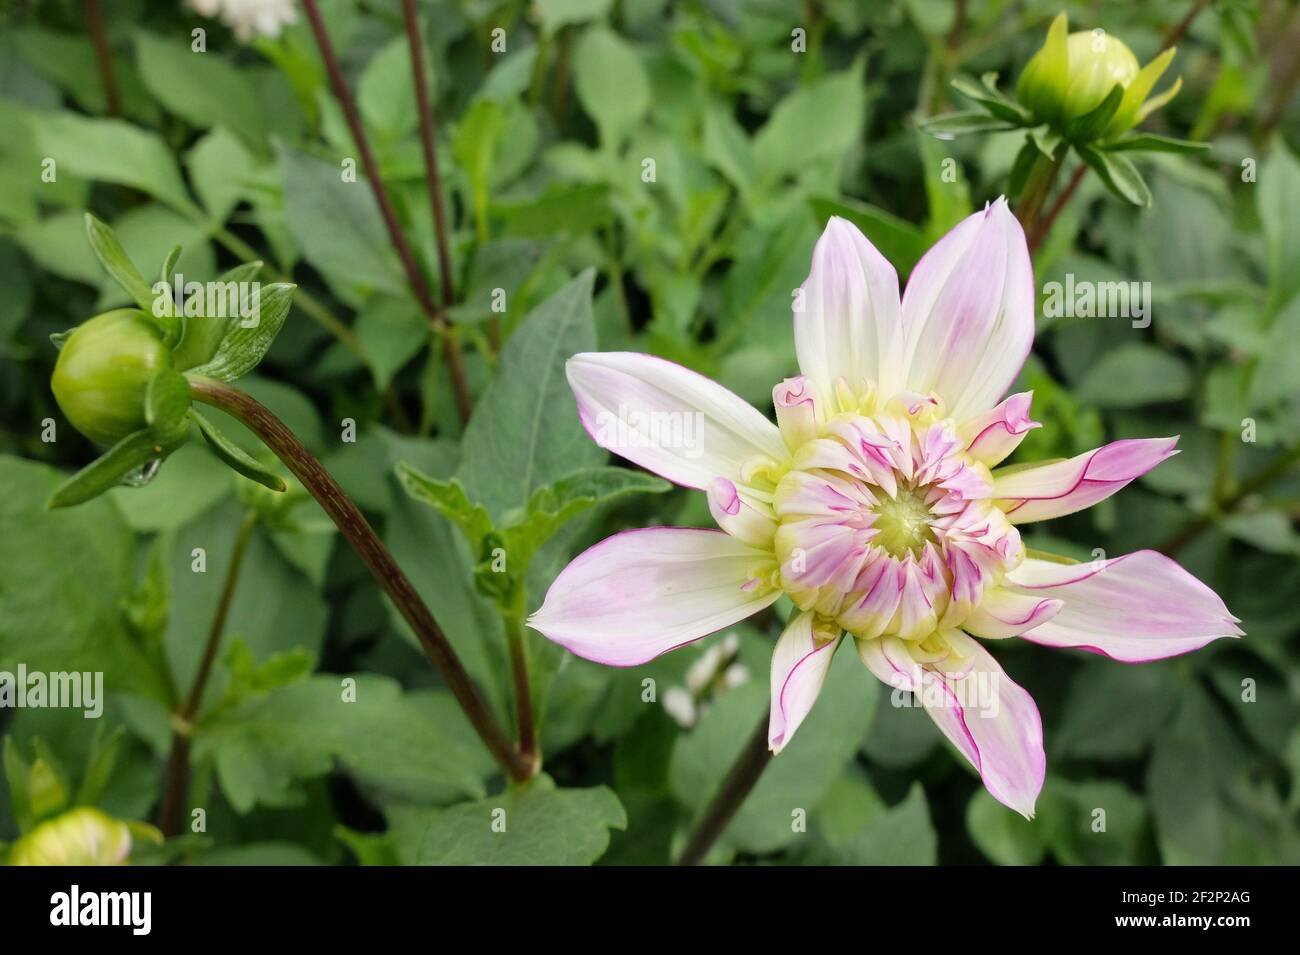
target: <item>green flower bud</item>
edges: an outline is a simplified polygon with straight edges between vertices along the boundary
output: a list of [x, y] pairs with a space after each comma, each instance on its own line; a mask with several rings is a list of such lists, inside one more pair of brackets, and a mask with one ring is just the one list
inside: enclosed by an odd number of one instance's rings
[[107, 445], [114, 444], [126, 436], [145, 427], [145, 395], [150, 380], [172, 364], [171, 351], [164, 345], [162, 332], [141, 310], [119, 309], [96, 316], [75, 329], [63, 343], [51, 380], [51, 386], [58, 404], [71, 424], [91, 440]]
[[39, 825], [10, 848], [9, 865], [49, 866], [54, 865], [121, 865], [127, 863], [132, 843], [131, 830], [127, 824], [91, 807], [78, 807]]
[[1173, 47], [1164, 51], [1145, 67], [1140, 67], [1136, 57], [1123, 41], [1100, 29], [1069, 33], [1067, 15], [1061, 12], [1053, 22], [1044, 45], [1030, 60], [1018, 81], [1017, 95], [1037, 121], [1045, 123], [1060, 131], [1066, 131], [1069, 123], [1097, 109], [1117, 85], [1123, 92], [1119, 106], [1103, 128], [1090, 131], [1089, 139], [1104, 141], [1113, 139], [1142, 121], [1152, 112], [1170, 100], [1181, 86], [1181, 78], [1166, 92], [1147, 101], [1147, 96], [1174, 57]]

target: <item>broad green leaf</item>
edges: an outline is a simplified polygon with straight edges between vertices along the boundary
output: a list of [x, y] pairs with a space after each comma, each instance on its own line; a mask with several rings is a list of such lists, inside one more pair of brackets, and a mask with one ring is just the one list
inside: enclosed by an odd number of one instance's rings
[[1141, 756], [1168, 720], [1175, 702], [1177, 687], [1174, 674], [1169, 665], [1115, 666], [1108, 661], [1086, 661], [1071, 682], [1053, 739], [1053, 755], [1082, 759], [1122, 760]]
[[[397, 142], [416, 129], [419, 119], [409, 51], [409, 42], [405, 32], [398, 32], [390, 41], [380, 48], [370, 60], [362, 74], [357, 89], [357, 101], [367, 126], [375, 137], [381, 150]], [[433, 83], [429, 57], [427, 51], [424, 60], [426, 72], [426, 86], [432, 91]]]
[[814, 198], [809, 201], [819, 224], [823, 225], [832, 216], [837, 215], [847, 219], [860, 229], [898, 271], [900, 279], [907, 274], [929, 247], [923, 231], [911, 223], [875, 206], [848, 199]]
[[329, 773], [336, 759], [380, 787], [403, 788], [432, 781], [456, 787], [466, 796], [480, 796], [484, 790], [472, 758], [439, 732], [394, 681], [371, 673], [345, 677], [321, 674], [256, 697], [202, 726], [196, 741], [196, 759], [214, 762], [223, 792], [237, 810], [245, 813], [256, 805], [287, 806], [301, 802], [300, 782]]
[[609, 11], [612, 5], [612, 0], [537, 0], [533, 7], [546, 35], [553, 36], [565, 26], [603, 18]]
[[465, 433], [458, 477], [471, 498], [486, 508], [496, 522], [512, 508], [526, 506], [530, 497], [539, 488], [584, 465], [598, 463], [604, 455], [582, 430], [563, 366], [574, 354], [595, 349], [595, 331], [591, 308], [591, 294], [594, 272], [586, 271], [551, 296], [524, 318], [501, 352], [493, 382], [479, 400]]
[[844, 865], [898, 866], [933, 866], [937, 860], [937, 835], [932, 824], [924, 791], [919, 783], [913, 783], [906, 798], [900, 803], [873, 818], [863, 829], [836, 849], [837, 863]]
[[265, 143], [266, 137], [256, 90], [250, 73], [229, 63], [217, 52], [197, 52], [192, 50], [188, 33], [175, 33], [168, 39], [141, 30], [135, 36], [137, 59], [142, 79], [152, 95], [168, 110], [200, 128], [224, 127], [241, 136], [246, 142], [259, 146]]
[[1121, 783], [1110, 781], [1069, 781], [1056, 777], [1049, 777], [1039, 798], [1034, 824], [1043, 840], [1059, 863], [1067, 865], [1132, 865], [1144, 862], [1143, 849], [1148, 830], [1147, 812], [1143, 800]]
[[356, 298], [377, 290], [400, 295], [408, 295], [405, 278], [365, 176], [358, 168], [354, 181], [345, 181], [341, 164], [329, 163], [290, 148], [282, 148], [279, 153], [284, 194], [285, 221], [305, 258], [323, 274], [340, 293]]
[[931, 241], [936, 241], [973, 212], [969, 183], [956, 160], [946, 154], [937, 140], [918, 131], [916, 141], [922, 164], [929, 212], [926, 224], [926, 236]]
[[209, 132], [190, 149], [185, 159], [195, 190], [208, 214], [215, 223], [224, 223], [239, 202], [255, 193], [259, 163], [247, 146], [235, 135], [223, 127], [217, 127]]
[[561, 789], [547, 777], [542, 775], [523, 787], [513, 788], [504, 793], [432, 813], [417, 856], [417, 865], [585, 865], [596, 862], [609, 845], [609, 830], [626, 828], [627, 816], [615, 793], [603, 786], [584, 789]]
[[35, 124], [36, 139], [43, 154], [56, 160], [59, 169], [88, 179], [125, 185], [142, 191], [182, 212], [192, 212], [196, 208], [190, 199], [171, 151], [160, 137], [118, 119], [90, 119], [66, 111], [40, 117]]
[[589, 184], [574, 186], [555, 183], [536, 198], [493, 204], [493, 213], [503, 220], [505, 234], [515, 236], [549, 236], [566, 233], [577, 235], [595, 230], [609, 223], [614, 216], [609, 199], [609, 187], [604, 184]]
[[[865, 124], [866, 96], [860, 64], [841, 72], [827, 75], [806, 86], [801, 86], [778, 103], [766, 123], [754, 137], [754, 157], [761, 177], [769, 181], [801, 172], [810, 162], [838, 163], [858, 141]], [[827, 124], [823, 118], [830, 115], [837, 116], [836, 123]]]
[[1259, 171], [1258, 200], [1259, 215], [1268, 247], [1271, 294], [1270, 306], [1275, 311], [1289, 302], [1300, 288], [1300, 160], [1279, 142]]
[[600, 130], [600, 141], [606, 149], [616, 148], [650, 107], [651, 89], [648, 75], [636, 48], [603, 25], [595, 25], [587, 28], [577, 43], [574, 52], [574, 84], [579, 101]]
[[228, 382], [238, 380], [253, 370], [260, 362], [271, 346], [288, 316], [296, 285], [277, 283], [260, 288], [259, 300], [253, 306], [252, 313], [233, 323], [217, 347], [215, 354], [208, 361], [189, 370], [192, 375], [209, 377]]
[[20, 662], [35, 671], [104, 671], [104, 688], [115, 693], [127, 692], [162, 699], [162, 684], [131, 637], [121, 611], [122, 600], [134, 589], [135, 539], [109, 501], [99, 499], [74, 510], [46, 511], [45, 503], [60, 482], [61, 474], [47, 466], [9, 457], [0, 457], [0, 527], [0, 567], [5, 568], [0, 590], [0, 670], [14, 672]]
[[377, 389], [385, 391], [398, 371], [430, 342], [432, 332], [429, 324], [411, 298], [379, 294], [372, 297], [367, 301], [358, 315], [353, 330], [361, 348]]
[[489, 199], [489, 186], [493, 160], [504, 131], [505, 124], [504, 109], [498, 102], [490, 99], [477, 99], [457, 125], [452, 140], [452, 150], [457, 162], [465, 174], [468, 181], [475, 221], [482, 230], [486, 228]]
[[1043, 839], [1043, 827], [1025, 819], [1016, 812], [996, 801], [983, 787], [976, 790], [966, 808], [966, 829], [971, 839], [990, 861], [1000, 865], [1031, 866], [1040, 863], [1046, 851]]
[[217, 457], [234, 470], [245, 477], [274, 491], [281, 492], [287, 490], [287, 485], [282, 478], [243, 450], [228, 438], [210, 421], [195, 409], [191, 408], [188, 413]]
[[[1188, 394], [1192, 384], [1191, 372], [1183, 362], [1173, 354], [1154, 345], [1135, 343], [1116, 348], [1106, 353], [1089, 369], [1077, 386], [1076, 395], [1082, 404], [1110, 408], [1129, 408], [1178, 399]], [[1123, 319], [1106, 318], [1093, 321], [1115, 321]]]

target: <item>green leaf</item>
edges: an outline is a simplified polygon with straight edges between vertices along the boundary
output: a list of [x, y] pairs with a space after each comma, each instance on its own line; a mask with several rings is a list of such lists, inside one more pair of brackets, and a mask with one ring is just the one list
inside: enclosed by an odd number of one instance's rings
[[1163, 152], [1187, 155], [1197, 155], [1210, 149], [1211, 143], [1184, 140], [1148, 133], [1141, 133], [1121, 138], [1102, 147], [1106, 152], [1131, 151]]
[[372, 297], [365, 303], [354, 324], [353, 331], [360, 345], [377, 390], [386, 390], [399, 370], [429, 343], [431, 335], [430, 326], [412, 299], [380, 294]]
[[159, 676], [133, 639], [121, 610], [122, 602], [135, 588], [135, 538], [109, 500], [93, 501], [76, 510], [46, 511], [45, 504], [63, 475], [49, 467], [14, 458], [0, 456], [0, 527], [0, 567], [5, 568], [0, 594], [0, 671], [14, 672], [20, 662], [33, 671], [104, 671], [104, 687], [115, 693], [135, 693], [157, 699], [165, 698]]
[[331, 285], [352, 302], [376, 290], [399, 295], [409, 295], [406, 280], [370, 188], [359, 170], [354, 181], [344, 181], [340, 164], [328, 163], [291, 148], [280, 148], [279, 154], [284, 195], [284, 220], [306, 259], [330, 281]]
[[[357, 101], [365, 123], [375, 137], [381, 150], [398, 141], [416, 129], [419, 119], [407, 35], [400, 31], [372, 57], [362, 73], [357, 89]], [[426, 88], [432, 88], [433, 83], [429, 56], [425, 55]]]
[[1015, 101], [998, 91], [996, 87], [997, 73], [985, 73], [979, 82], [968, 76], [958, 76], [951, 81], [953, 88], [968, 98], [981, 105], [990, 114], [998, 119], [1019, 125], [1028, 125], [1032, 120], [1029, 111]]
[[493, 522], [484, 508], [470, 501], [463, 486], [457, 479], [439, 480], [423, 474], [407, 462], [397, 464], [396, 473], [403, 487], [409, 496], [429, 504], [458, 525], [465, 536], [473, 552], [477, 553], [485, 536], [493, 531]]
[[906, 798], [899, 804], [876, 816], [859, 832], [836, 849], [837, 863], [844, 865], [900, 866], [931, 866], [937, 862], [937, 835], [931, 821], [924, 790], [919, 783], [913, 783]]
[[171, 151], [160, 137], [117, 119], [90, 119], [66, 111], [40, 117], [35, 124], [36, 139], [42, 154], [55, 159], [58, 169], [88, 179], [125, 185], [142, 191], [183, 212], [195, 211]]
[[34, 821], [29, 784], [31, 768], [22, 755], [13, 734], [7, 734], [3, 742], [3, 764], [9, 791], [9, 808], [20, 833], [26, 833], [32, 826]]
[[1279, 141], [1259, 172], [1257, 205], [1268, 252], [1270, 291], [1270, 310], [1274, 312], [1289, 303], [1300, 289], [1300, 159]]
[[237, 810], [245, 813], [256, 805], [287, 806], [301, 802], [300, 782], [327, 774], [337, 759], [378, 786], [402, 793], [407, 787], [440, 784], [473, 798], [484, 792], [475, 757], [446, 735], [422, 712], [422, 708], [391, 679], [366, 673], [347, 677], [321, 674], [252, 698], [202, 724], [196, 739], [195, 759], [214, 762], [223, 792]]
[[971, 839], [989, 860], [999, 865], [1031, 866], [1040, 863], [1046, 851], [1041, 826], [1023, 818], [1020, 814], [999, 803], [984, 788], [978, 788], [967, 805], [966, 818], [966, 829]]
[[527, 315], [502, 348], [493, 382], [479, 400], [464, 435], [461, 465], [456, 475], [474, 501], [483, 505], [496, 522], [512, 507], [524, 508], [535, 490], [585, 465], [599, 462], [604, 455], [581, 428], [573, 396], [566, 381], [564, 367], [571, 355], [596, 348], [591, 296], [594, 273], [588, 270], [559, 290]]
[[468, 180], [475, 221], [485, 227], [488, 214], [490, 182], [493, 160], [505, 129], [504, 108], [492, 99], [478, 99], [457, 124], [452, 140], [453, 154]]
[[260, 288], [259, 297], [252, 309], [252, 313], [233, 323], [218, 345], [215, 353], [208, 361], [189, 370], [191, 375], [208, 377], [228, 382], [237, 380], [250, 372], [259, 364], [279, 333], [288, 315], [296, 285], [284, 283], [276, 283]]
[[[810, 84], [797, 88], [779, 102], [753, 140], [755, 161], [761, 177], [770, 181], [789, 175], [799, 175], [812, 163], [823, 163], [837, 167], [852, 147], [859, 142], [866, 118], [867, 101], [860, 61], [846, 70], [825, 76]], [[835, 123], [827, 124], [824, 118], [831, 115], [838, 117]]]
[[615, 793], [603, 786], [584, 789], [558, 789], [548, 776], [539, 776], [523, 787], [514, 787], [503, 794], [435, 812], [430, 819], [416, 859], [419, 865], [586, 865], [595, 862], [609, 846], [609, 829], [625, 829], [628, 819]]
[[602, 24], [587, 28], [577, 43], [574, 53], [574, 85], [579, 101], [600, 130], [600, 142], [607, 148], [615, 148], [641, 119], [650, 106], [651, 88], [647, 72], [636, 49]]
[[260, 147], [267, 140], [252, 74], [229, 63], [218, 53], [192, 50], [188, 33], [174, 34], [174, 38], [163, 38], [141, 31], [135, 34], [136, 58], [141, 77], [149, 91], [166, 109], [199, 128], [226, 127], [249, 143]]
[[95, 256], [110, 275], [147, 315], [153, 316], [155, 298], [152, 287], [129, 259], [111, 227], [91, 214], [85, 213], [86, 233]]
[[103, 797], [108, 787], [125, 739], [125, 727], [119, 726], [107, 734], [100, 732], [101, 726], [97, 731], [94, 743], [74, 801], [75, 805], [83, 806], [96, 805]]
[[612, 0], [539, 0], [532, 6], [541, 23], [543, 32], [547, 36], [553, 36], [564, 26], [601, 19], [608, 13], [612, 5]]
[[150, 430], [143, 429], [127, 436], [95, 460], [62, 483], [48, 500], [47, 507], [51, 509], [62, 508], [84, 503], [119, 485], [127, 475], [164, 456], [175, 448], [162, 445]]
[[1109, 189], [1118, 197], [1136, 206], [1147, 207], [1151, 205], [1151, 193], [1140, 173], [1128, 158], [1121, 153], [1112, 153], [1104, 152], [1090, 146], [1081, 146], [1077, 149], [1081, 157], [1100, 177]]
[[1109, 660], [1093, 664], [1090, 660], [1084, 664], [1069, 686], [1054, 741], [1053, 754], [1071, 758], [1120, 760], [1141, 757], [1169, 718], [1176, 698], [1174, 675], [1167, 666], [1157, 665], [1123, 667], [1111, 665]]
[[1122, 784], [1108, 781], [1072, 781], [1049, 777], [1039, 798], [1035, 823], [1041, 837], [1057, 860], [1063, 865], [1134, 865], [1145, 861], [1142, 854], [1148, 831], [1147, 811], [1143, 800]]
[[195, 409], [191, 407], [189, 414], [212, 450], [224, 463], [243, 476], [274, 491], [283, 492], [287, 490], [287, 485], [281, 477], [246, 453], [228, 438], [210, 421]]
[[1016, 125], [990, 115], [982, 110], [951, 112], [924, 120], [920, 125], [920, 129], [932, 136], [941, 139], [952, 139], [958, 136], [976, 133], [1005, 131], [1015, 129]]
[[531, 236], [550, 236], [567, 233], [577, 235], [593, 231], [613, 221], [613, 210], [610, 206], [608, 185], [601, 183], [572, 186], [558, 183], [549, 187], [538, 197], [516, 201], [494, 203], [492, 209], [494, 214], [503, 220], [504, 230], [507, 235], [526, 237]]
[[669, 483], [653, 475], [615, 467], [597, 467], [578, 471], [534, 492], [522, 517], [504, 528], [502, 536], [507, 557], [514, 572], [521, 575], [534, 554], [562, 525], [593, 507], [629, 494], [644, 493], [662, 493], [672, 489]]
[[813, 198], [809, 201], [818, 223], [823, 223], [834, 215], [846, 218], [861, 230], [867, 237], [898, 270], [900, 275], [907, 274], [924, 253], [929, 245], [922, 230], [910, 222], [875, 206], [850, 199]]
[[1112, 87], [1104, 100], [1092, 110], [1069, 121], [1064, 130], [1065, 138], [1076, 144], [1087, 144], [1099, 137], [1119, 109], [1124, 96], [1124, 87], [1117, 83]]
[[[1108, 408], [1129, 408], [1179, 399], [1187, 395], [1192, 387], [1192, 373], [1178, 357], [1154, 345], [1132, 343], [1107, 351], [1084, 375], [1077, 385], [1076, 396], [1082, 404]], [[1116, 321], [1109, 317], [1092, 321]]]

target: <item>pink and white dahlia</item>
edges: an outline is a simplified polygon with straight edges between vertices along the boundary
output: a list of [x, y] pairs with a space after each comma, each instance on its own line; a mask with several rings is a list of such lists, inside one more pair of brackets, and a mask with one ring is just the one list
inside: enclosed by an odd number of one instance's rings
[[598, 444], [678, 484], [705, 491], [718, 530], [656, 527], [617, 534], [581, 553], [556, 578], [530, 625], [579, 656], [608, 665], [633, 666], [736, 623], [788, 594], [798, 609], [774, 647], [769, 745], [779, 753], [812, 709], [843, 635], [851, 635], [863, 664], [882, 682], [915, 693], [935, 723], [977, 770], [994, 798], [1030, 817], [1046, 771], [1040, 715], [1030, 695], [1009, 678], [981, 641], [1016, 637], [1047, 646], [1085, 649], [1127, 663], [1178, 655], [1242, 632], [1218, 595], [1170, 559], [1152, 550], [1084, 564], [1027, 552], [1017, 526], [1077, 512], [1109, 496], [1173, 454], [1176, 438], [1121, 440], [1067, 460], [999, 468], [1032, 428], [1029, 392], [1003, 397], [1031, 350], [1036, 294], [1024, 234], [1003, 199], [959, 223], [918, 262], [900, 302], [896, 271], [851, 223], [833, 217], [815, 248], [810, 275], [796, 297], [793, 319], [800, 375], [775, 386], [775, 423], [718, 383], [671, 362], [638, 353], [584, 353], [571, 358], [566, 370], [583, 424]]

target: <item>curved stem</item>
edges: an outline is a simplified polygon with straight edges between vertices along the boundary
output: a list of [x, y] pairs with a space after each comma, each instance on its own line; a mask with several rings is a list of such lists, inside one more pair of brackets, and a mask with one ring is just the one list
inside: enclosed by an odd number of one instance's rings
[[164, 785], [160, 816], [160, 828], [165, 836], [170, 837], [179, 834], [188, 796], [189, 784], [189, 756], [193, 722], [198, 712], [224, 630], [246, 550], [257, 521], [256, 513], [250, 511], [245, 516], [238, 530], [216, 609], [213, 617], [205, 650], [186, 702], [174, 716], [172, 743], [164, 773]]
[[769, 710], [765, 710], [761, 719], [715, 795], [698, 821], [687, 845], [675, 864], [681, 866], [693, 866], [701, 862], [755, 786], [773, 756], [768, 744]]
[[254, 432], [265, 445], [272, 450], [320, 504], [405, 619], [491, 754], [510, 778], [521, 781], [532, 776], [531, 767], [513, 747], [421, 597], [359, 509], [330, 474], [284, 423], [251, 396], [226, 384], [211, 379], [195, 378], [190, 380], [193, 398], [226, 411]]
[[[401, 228], [364, 129], [356, 103], [350, 92], [318, 7], [316, 0], [303, 0], [303, 6], [329, 77], [333, 91], [346, 120], [386, 229], [416, 299], [432, 325], [445, 329], [450, 328], [446, 316], [437, 308], [412, 250]], [[446, 334], [443, 338], [444, 354], [462, 423], [467, 422], [472, 411], [472, 401], [465, 376], [460, 352], [454, 337]]]
[[85, 0], [84, 6], [88, 28], [91, 37], [105, 95], [108, 116], [115, 117], [122, 115], [121, 102], [112, 59], [112, 54], [106, 31], [102, 8], [99, 0]]

